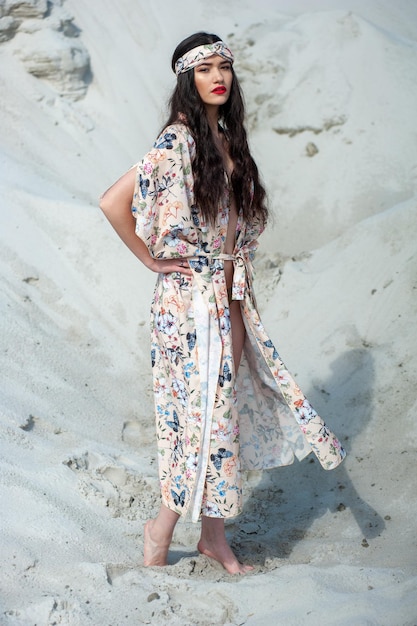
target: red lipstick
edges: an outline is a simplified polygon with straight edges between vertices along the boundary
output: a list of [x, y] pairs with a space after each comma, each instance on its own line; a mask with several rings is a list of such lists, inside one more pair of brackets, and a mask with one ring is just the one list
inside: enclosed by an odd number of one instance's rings
[[219, 86], [212, 90], [212, 93], [216, 94], [221, 95], [225, 94], [227, 90], [226, 89], [224, 86]]

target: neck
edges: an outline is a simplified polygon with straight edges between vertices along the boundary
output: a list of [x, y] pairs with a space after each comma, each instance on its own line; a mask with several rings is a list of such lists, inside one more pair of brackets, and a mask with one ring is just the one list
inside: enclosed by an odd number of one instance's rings
[[218, 128], [219, 112], [219, 106], [213, 106], [207, 105], [206, 108], [207, 118], [209, 126], [214, 136], [218, 136], [219, 134]]

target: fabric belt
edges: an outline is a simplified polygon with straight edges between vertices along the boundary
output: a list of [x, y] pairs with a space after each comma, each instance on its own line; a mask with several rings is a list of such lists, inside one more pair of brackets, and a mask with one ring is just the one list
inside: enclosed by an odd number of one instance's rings
[[221, 254], [217, 255], [211, 254], [199, 254], [192, 257], [187, 257], [187, 260], [197, 260], [200, 258], [206, 258], [212, 261], [218, 260], [223, 261], [232, 261], [234, 266], [233, 278], [232, 282], [231, 295], [231, 300], [244, 300], [245, 294], [247, 288], [252, 289], [252, 276], [253, 270], [248, 251], [242, 248], [235, 254]]

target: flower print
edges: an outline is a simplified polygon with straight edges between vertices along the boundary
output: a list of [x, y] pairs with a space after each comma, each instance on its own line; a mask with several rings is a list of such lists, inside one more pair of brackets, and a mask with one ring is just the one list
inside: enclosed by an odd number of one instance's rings
[[[169, 417], [170, 413], [170, 412], [166, 405], [164, 404], [157, 404], [156, 407], [157, 414], [164, 417], [165, 418]], [[164, 381], [164, 385], [166, 383], [165, 378], [161, 378], [157, 379], [160, 381]], [[165, 388], [166, 391], [166, 385], [164, 388]]]
[[231, 431], [231, 423], [225, 422], [220, 420], [216, 422], [213, 422], [212, 431], [212, 435], [215, 440], [224, 441], [230, 439]]
[[206, 500], [207, 501], [203, 502], [202, 509], [202, 514], [208, 517], [222, 517], [221, 513], [217, 504]]
[[[174, 126], [167, 131], [178, 134], [171, 151], [168, 147], [154, 149], [152, 155], [144, 160], [137, 176], [137, 190], [134, 206], [137, 210], [138, 235], [144, 234], [154, 256], [163, 259], [187, 259], [193, 271], [192, 281], [183, 274], [159, 275], [153, 301], [152, 332], [156, 410], [162, 501], [173, 510], [183, 512], [191, 505], [194, 513], [217, 517], [227, 517], [240, 511], [240, 488], [239, 427], [235, 422], [236, 406], [230, 338], [230, 314], [224, 274], [224, 261], [221, 254], [227, 232], [228, 199], [225, 195], [215, 224], [206, 223], [195, 205], [192, 169], [189, 154], [192, 150], [187, 131]], [[254, 299], [246, 291], [245, 272], [235, 272], [232, 296], [236, 299], [243, 298], [242, 307], [258, 347], [253, 358], [264, 362], [262, 354], [266, 356], [267, 374], [280, 383], [280, 388], [269, 388], [266, 377], [256, 384], [243, 363], [242, 382], [245, 396], [244, 405], [240, 410], [245, 422], [253, 425], [254, 435], [244, 442], [244, 457], [258, 467], [285, 460], [286, 447], [275, 447], [275, 441], [291, 440], [304, 456], [308, 446], [299, 429], [307, 431], [306, 438], [321, 456], [321, 464], [335, 466], [342, 455], [339, 442], [330, 434], [325, 442], [321, 422], [307, 403], [279, 358], [275, 358], [274, 350], [259, 318]], [[251, 279], [250, 250], [256, 247], [252, 240], [260, 225], [245, 222], [240, 211], [236, 232], [239, 236], [235, 253], [244, 262], [249, 280]], [[271, 408], [276, 392], [293, 411], [294, 419], [286, 411], [282, 432], [277, 422], [269, 432]], [[206, 420], [205, 396], [213, 386], [216, 396], [207, 438], [203, 433]], [[212, 353], [216, 357], [214, 366], [200, 379], [198, 356]], [[139, 174], [150, 181], [149, 186], [139, 188]], [[195, 492], [199, 499], [195, 503], [191, 495], [201, 477], [201, 489]], [[199, 468], [203, 457], [208, 461], [200, 477]], [[204, 480], [207, 487], [201, 503]], [[211, 342], [212, 322], [216, 327]], [[258, 430], [258, 421], [266, 426]], [[147, 192], [146, 199], [142, 199], [142, 191]], [[196, 299], [197, 288], [202, 297]]]
[[161, 312], [157, 312], [155, 316], [155, 320], [156, 326], [159, 332], [162, 332], [170, 337], [175, 334], [178, 330], [176, 325], [177, 319], [169, 312], [165, 312], [163, 309]]
[[200, 426], [202, 420], [201, 416], [201, 412], [196, 410], [193, 410], [187, 417], [187, 422], [196, 425]]
[[230, 477], [234, 475], [236, 470], [237, 463], [235, 455], [229, 459], [226, 459], [223, 464], [223, 470], [226, 476]]
[[173, 478], [173, 482], [175, 485], [176, 489], [181, 489], [182, 483], [182, 475], [180, 474], [174, 477]]
[[243, 300], [245, 295], [246, 287], [244, 283], [234, 283], [232, 286], [232, 299], [239, 300]]
[[163, 481], [161, 484], [161, 490], [162, 500], [166, 502], [168, 502], [171, 500], [170, 487], [167, 481]]
[[[168, 222], [170, 217], [172, 217], [176, 220], [177, 220], [178, 212], [183, 208], [183, 204], [181, 202], [177, 201], [170, 203], [169, 204], [167, 200], [167, 204], [164, 209], [163, 222], [164, 225]], [[187, 231], [188, 233], [188, 228]]]
[[273, 468], [277, 465], [276, 464], [277, 456], [279, 459], [279, 453], [273, 454], [272, 452], [271, 454], [265, 455], [262, 460], [263, 464], [264, 469]]
[[191, 360], [191, 362], [188, 362], [184, 367], [184, 374], [185, 378], [189, 379], [191, 376], [193, 372], [194, 368], [194, 364]]
[[178, 398], [178, 399], [183, 406], [186, 406], [188, 401], [187, 392], [184, 382], [180, 379], [174, 378], [172, 382], [172, 389], [174, 397]]
[[154, 392], [156, 397], [164, 397], [168, 390], [168, 388], [166, 382], [167, 382], [165, 378], [161, 377], [154, 380]]
[[188, 457], [186, 463], [187, 468], [195, 472], [198, 468], [198, 454], [196, 453], [191, 453]]
[[296, 408], [297, 420], [302, 424], [306, 424], [316, 417], [317, 417], [317, 413], [306, 399], [302, 400], [298, 400], [294, 403]]
[[177, 252], [181, 255], [185, 255], [187, 252], [187, 247], [185, 243], [184, 242], [180, 242], [177, 246]]
[[289, 372], [286, 370], [281, 369], [281, 370], [278, 371], [278, 380], [280, 384], [285, 386], [289, 386], [290, 382]]
[[303, 395], [301, 390], [299, 386], [295, 383], [293, 390], [294, 392], [297, 396], [301, 396]]
[[219, 319], [219, 323], [221, 335], [223, 336], [227, 335], [230, 331], [231, 327], [230, 316], [230, 312], [229, 308], [224, 308], [226, 309], [220, 309], [219, 314], [220, 312]]
[[164, 243], [170, 247], [175, 247], [179, 245], [182, 240], [181, 238], [186, 236], [189, 232], [190, 229], [185, 227], [183, 223], [181, 222], [172, 226], [169, 230], [165, 231], [162, 235]]
[[225, 497], [226, 493], [226, 491], [225, 486], [227, 489], [227, 484], [225, 480], [221, 480], [216, 486], [216, 490], [218, 493], [220, 497]]
[[327, 441], [331, 433], [330, 432], [326, 425], [324, 425], [320, 428], [319, 433], [320, 436], [318, 440], [319, 442], [326, 441]]
[[161, 161], [165, 159], [165, 152], [161, 150], [157, 149], [153, 149], [148, 155], [148, 157], [151, 162], [151, 163], [156, 164]]
[[330, 452], [333, 456], [338, 454], [342, 456], [345, 456], [345, 451], [340, 442], [334, 435], [333, 438], [331, 442], [330, 443]]

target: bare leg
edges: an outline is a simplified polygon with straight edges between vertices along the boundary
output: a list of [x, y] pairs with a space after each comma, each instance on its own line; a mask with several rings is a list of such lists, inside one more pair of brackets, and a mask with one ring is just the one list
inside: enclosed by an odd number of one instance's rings
[[232, 333], [232, 345], [235, 374], [237, 374], [242, 354], [246, 331], [242, 317], [240, 301], [233, 300], [230, 304], [230, 317]]
[[179, 515], [162, 504], [159, 512], [156, 518], [147, 521], [144, 527], [144, 566], [163, 566], [167, 564], [167, 556], [169, 547], [171, 543], [174, 529], [179, 517]]
[[254, 568], [251, 566], [240, 563], [227, 542], [225, 534], [224, 518], [211, 518], [203, 516], [202, 521], [201, 537], [198, 546], [199, 552], [207, 556], [216, 560], [221, 563], [228, 573], [233, 574], [245, 574]]

